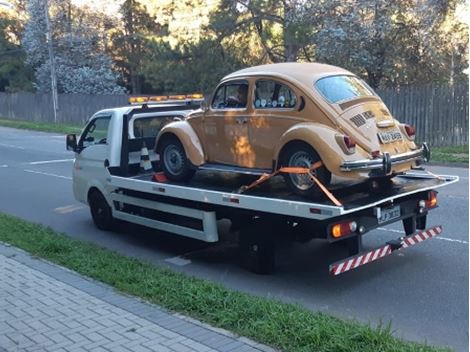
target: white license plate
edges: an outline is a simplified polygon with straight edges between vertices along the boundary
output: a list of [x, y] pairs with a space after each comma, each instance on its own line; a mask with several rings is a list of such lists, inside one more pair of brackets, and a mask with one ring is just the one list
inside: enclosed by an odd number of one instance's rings
[[378, 219], [378, 223], [380, 224], [400, 217], [401, 213], [399, 205], [388, 208], [382, 208], [381, 211], [381, 215]]
[[379, 132], [378, 135], [380, 141], [384, 144], [391, 143], [402, 139], [402, 136], [399, 130], [397, 129], [394, 130], [385, 132]]

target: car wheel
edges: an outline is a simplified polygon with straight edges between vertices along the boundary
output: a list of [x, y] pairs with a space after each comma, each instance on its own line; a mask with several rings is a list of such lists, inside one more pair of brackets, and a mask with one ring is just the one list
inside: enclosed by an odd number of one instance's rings
[[98, 228], [105, 231], [112, 230], [115, 223], [115, 219], [113, 217], [111, 208], [104, 197], [101, 192], [94, 190], [90, 195], [88, 200], [90, 208], [91, 215], [95, 225]]
[[196, 171], [191, 168], [190, 162], [187, 157], [183, 146], [177, 138], [165, 138], [161, 143], [159, 150], [161, 161], [161, 166], [166, 177], [170, 180], [180, 182], [190, 180]]
[[[313, 148], [306, 144], [302, 143], [298, 143], [287, 146], [282, 156], [281, 166], [294, 167], [301, 167], [308, 168], [313, 164], [321, 160], [319, 156]], [[295, 174], [284, 174], [286, 182], [295, 193], [303, 197], [314, 198], [320, 197], [323, 193], [316, 183], [312, 180], [308, 174]], [[324, 165], [319, 168], [311, 172], [323, 185], [328, 186], [331, 180], [331, 174]]]

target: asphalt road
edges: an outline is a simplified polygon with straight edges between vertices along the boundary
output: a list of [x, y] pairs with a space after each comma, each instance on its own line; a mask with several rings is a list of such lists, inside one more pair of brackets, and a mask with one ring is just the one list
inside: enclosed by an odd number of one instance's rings
[[[312, 241], [306, 244], [293, 244], [280, 247], [277, 273], [270, 276], [259, 276], [238, 268], [234, 235], [228, 233], [228, 222], [220, 222], [220, 232], [225, 241], [211, 246], [195, 241], [129, 225], [117, 232], [101, 232], [94, 227], [88, 209], [73, 199], [71, 173], [73, 153], [65, 151], [65, 138], [60, 135], [10, 129], [0, 127], [0, 211], [49, 226], [72, 237], [94, 242], [107, 248], [223, 284], [228, 287], [262, 296], [273, 297], [344, 318], [350, 318], [375, 325], [391, 323], [396, 336], [411, 340], [451, 347], [458, 351], [468, 351], [468, 272], [469, 235], [468, 220], [469, 208], [468, 169], [432, 166], [427, 168], [434, 173], [458, 175], [462, 181], [441, 190], [439, 196], [440, 207], [429, 215], [428, 225], [443, 224], [444, 231], [441, 236], [379, 261], [337, 277], [329, 277], [327, 265], [347, 255], [344, 248], [329, 246], [322, 241]], [[365, 237], [365, 245], [372, 247], [400, 236], [401, 227], [396, 225], [372, 232]]]

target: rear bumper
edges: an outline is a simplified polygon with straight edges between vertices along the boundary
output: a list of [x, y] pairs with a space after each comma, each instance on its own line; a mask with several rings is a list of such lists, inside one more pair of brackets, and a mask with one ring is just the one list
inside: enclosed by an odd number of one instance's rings
[[367, 159], [343, 162], [340, 167], [342, 171], [353, 171], [376, 170], [382, 170], [385, 175], [391, 174], [392, 166], [413, 161], [417, 161], [420, 163], [429, 161], [430, 157], [430, 150], [426, 143], [422, 143], [424, 144], [417, 150], [396, 155], [391, 155], [385, 152], [382, 158], [371, 159]]
[[385, 245], [371, 250], [339, 261], [330, 265], [329, 270], [330, 274], [334, 276], [339, 275], [363, 265], [370, 263], [383, 258], [391, 254], [397, 250], [402, 250], [420, 243], [430, 238], [436, 237], [442, 233], [442, 226], [439, 225], [416, 233], [405, 237], [401, 237], [394, 241], [389, 242]]

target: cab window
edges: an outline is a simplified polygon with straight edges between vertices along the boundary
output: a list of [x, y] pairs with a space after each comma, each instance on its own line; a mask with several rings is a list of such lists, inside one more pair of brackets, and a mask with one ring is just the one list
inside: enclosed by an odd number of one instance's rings
[[275, 109], [292, 108], [296, 106], [297, 100], [295, 93], [287, 86], [278, 82], [271, 80], [260, 80], [256, 82], [255, 94], [254, 107], [257, 109], [270, 109], [277, 108]]
[[80, 140], [79, 145], [80, 147], [85, 148], [94, 145], [103, 144], [107, 144], [108, 129], [110, 121], [110, 116], [102, 116], [104, 117], [99, 117], [91, 121], [87, 126]]
[[212, 103], [212, 108], [215, 109], [245, 108], [247, 104], [248, 92], [248, 81], [237, 81], [235, 82], [231, 82], [221, 85], [217, 90]]

